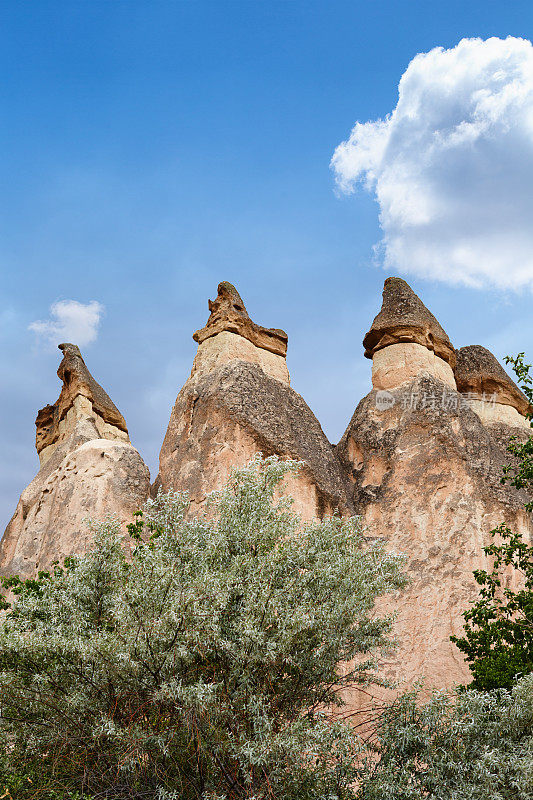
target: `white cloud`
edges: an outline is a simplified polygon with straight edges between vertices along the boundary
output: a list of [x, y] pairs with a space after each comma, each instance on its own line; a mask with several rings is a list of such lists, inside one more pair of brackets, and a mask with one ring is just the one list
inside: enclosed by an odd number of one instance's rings
[[383, 238], [377, 249], [385, 268], [452, 283], [481, 287], [488, 285], [504, 288], [533, 288], [533, 45], [527, 40], [510, 37], [506, 39], [463, 39], [452, 49], [435, 48], [412, 59], [400, 81], [397, 107], [384, 119], [355, 125], [348, 140], [337, 146], [332, 161], [338, 186], [344, 192], [353, 192], [359, 184], [375, 195], [379, 205]]
[[55, 346], [63, 342], [70, 342], [82, 346], [92, 343], [97, 337], [100, 320], [105, 307], [97, 301], [90, 301], [87, 305], [74, 300], [62, 300], [54, 303], [50, 306], [50, 320], [36, 321], [29, 325], [29, 329], [33, 331], [41, 338], [50, 344]]

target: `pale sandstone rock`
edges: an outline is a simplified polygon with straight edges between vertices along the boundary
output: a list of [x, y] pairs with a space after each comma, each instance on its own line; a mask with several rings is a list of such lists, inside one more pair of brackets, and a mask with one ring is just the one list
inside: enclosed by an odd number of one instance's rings
[[90, 415], [95, 417], [95, 423], [102, 438], [129, 442], [125, 420], [102, 387], [96, 382], [88, 370], [77, 346], [70, 343], [59, 344], [59, 348], [63, 353], [63, 358], [56, 373], [63, 382], [61, 393], [55, 404], [46, 406], [38, 412], [36, 423], [36, 448], [40, 458], [41, 467], [49, 459], [57, 445], [71, 434], [77, 421]]
[[38, 452], [41, 467], [45, 464], [51, 456], [60, 442], [64, 441], [71, 435], [78, 420], [83, 419], [89, 416], [94, 417], [94, 422], [100, 438], [105, 439], [129, 442], [129, 437], [127, 431], [119, 428], [105, 421], [95, 410], [90, 400], [82, 395], [77, 395], [63, 418], [58, 422], [56, 427], [57, 435], [54, 443], [45, 446]]
[[531, 431], [531, 425], [529, 420], [518, 412], [513, 406], [491, 401], [476, 399], [468, 399], [468, 404], [473, 411], [475, 411], [483, 423], [487, 425], [502, 424], [511, 427], [519, 428]]
[[[490, 541], [489, 531], [504, 521], [527, 538], [531, 535], [530, 521], [523, 508], [526, 498], [500, 481], [503, 466], [511, 459], [505, 448], [510, 432], [497, 424], [489, 429], [449, 386], [429, 375], [421, 375], [410, 382], [390, 391], [392, 402], [388, 407], [378, 407], [376, 390], [371, 391], [359, 404], [336, 451], [352, 477], [353, 501], [371, 536], [384, 537], [390, 548], [407, 556], [411, 584], [404, 592], [380, 604], [379, 610], [395, 611], [398, 615], [395, 629], [400, 641], [399, 651], [384, 662], [384, 674], [408, 687], [424, 675], [427, 688], [449, 688], [458, 683], [469, 682], [469, 671], [459, 651], [448, 639], [462, 630], [462, 614], [476, 597], [478, 589], [472, 575], [473, 570], [486, 565], [482, 550]], [[347, 700], [356, 706], [361, 700], [355, 695]]]
[[[511, 434], [509, 427], [523, 420], [516, 407], [524, 409], [522, 394], [490, 353], [483, 348], [462, 348], [456, 359], [444, 330], [403, 280], [389, 279], [385, 282], [383, 307], [364, 341], [367, 356], [373, 356], [373, 390], [360, 402], [336, 451], [352, 477], [353, 503], [372, 536], [385, 537], [390, 548], [405, 555], [411, 583], [403, 593], [380, 602], [377, 610], [397, 613], [395, 629], [400, 649], [383, 663], [384, 675], [407, 688], [423, 677], [428, 691], [470, 682], [469, 669], [449, 636], [462, 633], [463, 613], [479, 594], [472, 572], [488, 566], [482, 549], [492, 540], [489, 532], [503, 522], [530, 539], [531, 522], [523, 507], [527, 497], [499, 481], [511, 457], [506, 448]], [[497, 393], [497, 404], [483, 403], [484, 393]], [[350, 706], [361, 706], [358, 693], [346, 697]], [[383, 698], [391, 693], [374, 690]]]
[[436, 355], [434, 351], [416, 342], [404, 342], [390, 345], [375, 352], [372, 361], [372, 384], [375, 389], [382, 390], [388, 390], [410, 381], [421, 373], [426, 373], [432, 375], [453, 389], [457, 389], [453, 371], [448, 362]]
[[188, 380], [178, 395], [160, 454], [160, 472], [154, 488], [188, 490], [193, 504], [193, 511], [203, 503], [208, 493], [222, 486], [234, 467], [245, 465], [256, 452], [301, 460], [306, 464], [301, 473], [290, 481], [296, 509], [306, 518], [321, 517], [338, 509], [343, 513], [351, 509], [339, 463], [318, 422], [303, 399], [288, 385], [266, 375], [259, 366], [241, 361], [235, 361], [208, 373], [195, 374]]
[[109, 515], [115, 516], [124, 528], [149, 495], [149, 472], [136, 449], [130, 444], [123, 418], [106, 394], [90, 375], [76, 346], [63, 344], [64, 357], [58, 372], [64, 383], [58, 403], [39, 412], [37, 419], [37, 446], [40, 450], [42, 466], [37, 475], [21, 495], [17, 508], [0, 543], [0, 573], [29, 576], [39, 569], [48, 569], [56, 559], [60, 561], [66, 556], [86, 551], [92, 538], [85, 519], [100, 520]]
[[[210, 303], [211, 316], [202, 334], [194, 337], [200, 343], [190, 377], [178, 394], [160, 454], [160, 472], [153, 488], [188, 490], [194, 511], [203, 503], [209, 492], [222, 486], [234, 467], [245, 465], [256, 452], [305, 461], [305, 467], [297, 477], [288, 480], [295, 501], [295, 509], [306, 518], [321, 517], [338, 509], [343, 513], [352, 510], [346, 491], [346, 482], [332, 448], [314, 415], [301, 397], [290, 386], [285, 362], [286, 334], [283, 346], [265, 348], [263, 339], [255, 336], [258, 327], [246, 316], [243, 323], [244, 306], [236, 290], [228, 284], [221, 283], [216, 303]], [[281, 342], [281, 332], [274, 330], [274, 338]], [[207, 337], [210, 328], [217, 332]]]
[[202, 341], [198, 348], [193, 364], [191, 375], [195, 375], [199, 372], [209, 372], [232, 361], [239, 360], [258, 365], [267, 375], [289, 385], [290, 379], [285, 357], [254, 345], [250, 340], [229, 331], [222, 331], [217, 334]]

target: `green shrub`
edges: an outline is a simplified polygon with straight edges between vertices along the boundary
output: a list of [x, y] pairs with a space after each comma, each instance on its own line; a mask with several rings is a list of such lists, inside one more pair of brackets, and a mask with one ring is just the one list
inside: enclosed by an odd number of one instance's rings
[[517, 682], [512, 691], [502, 690], [488, 692], [466, 691], [459, 694], [440, 694], [424, 705], [420, 705], [416, 691], [399, 698], [384, 714], [373, 743], [373, 754], [367, 758], [360, 772], [360, 800], [515, 800], [531, 800], [533, 796], [533, 674]]
[[[492, 570], [476, 570], [473, 575], [480, 588], [478, 600], [464, 613], [465, 623], [464, 636], [450, 638], [465, 655], [473, 676], [472, 687], [479, 690], [489, 690], [497, 688], [511, 688], [518, 678], [533, 671], [533, 543], [524, 541], [519, 532], [513, 532], [504, 522], [491, 532], [495, 539], [483, 552], [492, 559]], [[524, 441], [512, 436], [508, 449], [514, 456], [514, 464], [505, 468], [502, 480], [527, 493], [529, 498], [525, 506], [527, 513], [533, 510], [533, 435]], [[512, 364], [521, 387], [533, 406], [533, 381], [530, 375], [531, 365], [525, 365], [523, 352], [514, 359], [508, 357], [506, 361]], [[518, 577], [519, 589], [506, 588], [505, 577], [510, 571]]]
[[[375, 679], [376, 655], [390, 644], [391, 619], [376, 616], [374, 599], [403, 585], [402, 558], [387, 553], [381, 542], [366, 542], [357, 519], [342, 520], [338, 517], [301, 525], [287, 498], [276, 499], [282, 478], [298, 469], [297, 463], [257, 457], [247, 467], [235, 471], [222, 491], [213, 495], [206, 516], [189, 521], [187, 497], [170, 491], [149, 502], [130, 528], [132, 547], [127, 557], [115, 521], [95, 525], [95, 546], [85, 557], [70, 558], [64, 567], [31, 582], [10, 581], [17, 598], [0, 630], [0, 727], [7, 745], [4, 755], [15, 773], [25, 764], [41, 771], [47, 799], [47, 781], [65, 789], [62, 798], [76, 797], [66, 790], [109, 800], [225, 798], [353, 798], [354, 758], [359, 748], [351, 730], [324, 712], [342, 706], [341, 693], [347, 687]], [[338, 662], [352, 662], [352, 667], [341, 675]]]

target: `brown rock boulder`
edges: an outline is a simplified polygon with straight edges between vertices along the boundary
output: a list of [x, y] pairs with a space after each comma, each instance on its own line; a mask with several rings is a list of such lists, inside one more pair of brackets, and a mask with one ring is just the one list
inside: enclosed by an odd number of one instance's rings
[[113, 514], [124, 525], [131, 520], [133, 514], [149, 496], [149, 472], [137, 450], [130, 443], [124, 419], [105, 392], [91, 376], [76, 345], [59, 345], [65, 354], [57, 373], [64, 383], [58, 401], [38, 412], [36, 444], [41, 461], [41, 469], [22, 494], [13, 517], [7, 527], [0, 545], [0, 574], [30, 575], [38, 569], [48, 569], [53, 562], [86, 550], [91, 540], [91, 535], [85, 520], [89, 518], [99, 520]]
[[217, 297], [215, 301], [208, 300], [210, 315], [205, 327], [194, 333], [193, 338], [199, 344], [223, 331], [235, 333], [248, 340], [257, 347], [261, 348], [281, 356], [286, 357], [288, 339], [287, 335], [282, 329], [269, 329], [258, 325], [251, 320], [240, 296], [236, 289], [231, 283], [224, 281], [219, 284]]
[[408, 284], [402, 278], [388, 277], [384, 283], [382, 307], [364, 338], [365, 357], [371, 359], [377, 351], [394, 344], [403, 343], [417, 343], [434, 352], [453, 367], [455, 362], [455, 351], [445, 331]]

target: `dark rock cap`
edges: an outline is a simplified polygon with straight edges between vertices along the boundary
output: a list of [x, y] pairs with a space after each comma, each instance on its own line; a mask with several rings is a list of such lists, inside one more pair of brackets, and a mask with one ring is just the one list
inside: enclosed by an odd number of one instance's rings
[[471, 345], [458, 349], [457, 354], [457, 362], [454, 370], [458, 391], [465, 394], [467, 393], [481, 397], [489, 397], [494, 395], [497, 402], [514, 407], [521, 414], [525, 416], [530, 408], [526, 397], [489, 350], [480, 345]]
[[390, 345], [400, 343], [418, 343], [433, 351], [453, 367], [455, 363], [455, 351], [445, 331], [408, 284], [402, 278], [390, 277], [385, 280], [383, 292], [383, 302], [381, 310], [374, 320], [370, 329], [364, 338], [365, 356], [371, 359], [375, 352]]
[[63, 383], [60, 395], [55, 404], [46, 406], [38, 412], [36, 423], [36, 446], [38, 454], [47, 446], [56, 442], [59, 436], [59, 424], [72, 406], [76, 397], [81, 395], [89, 399], [94, 410], [108, 423], [127, 433], [125, 420], [102, 387], [95, 381], [86, 366], [78, 346], [70, 343], [63, 343], [58, 346], [63, 353], [63, 358], [57, 371], [57, 375]]
[[219, 284], [217, 297], [214, 301], [208, 300], [210, 315], [205, 326], [194, 333], [193, 338], [198, 344], [219, 333], [225, 331], [235, 333], [249, 340], [256, 346], [282, 356], [286, 356], [288, 339], [287, 335], [283, 330], [265, 328], [256, 324], [250, 319], [243, 302], [235, 287], [229, 282], [224, 281]]

